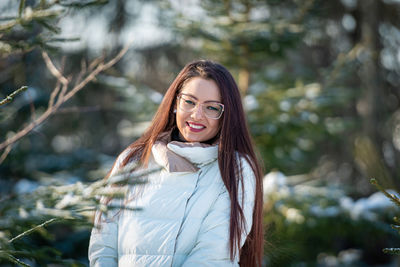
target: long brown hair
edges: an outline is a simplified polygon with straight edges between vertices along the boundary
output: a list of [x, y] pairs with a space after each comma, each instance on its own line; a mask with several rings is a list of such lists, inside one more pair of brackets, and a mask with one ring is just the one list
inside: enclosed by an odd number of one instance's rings
[[[218, 162], [222, 179], [230, 196], [231, 205], [230, 216], [230, 233], [229, 244], [231, 261], [235, 256], [235, 252], [240, 251], [240, 266], [261, 266], [263, 251], [262, 207], [263, 205], [262, 176], [261, 168], [254, 151], [250, 135], [247, 126], [244, 112], [239, 91], [234, 79], [227, 69], [218, 63], [206, 60], [199, 60], [187, 64], [181, 71], [169, 87], [154, 117], [150, 126], [142, 136], [127, 148], [130, 152], [121, 165], [127, 164], [133, 158], [140, 158], [142, 165], [147, 165], [151, 152], [151, 148], [161, 133], [170, 130], [176, 126], [175, 115], [173, 110], [176, 106], [176, 100], [177, 96], [187, 81], [195, 76], [215, 81], [220, 91], [222, 102], [226, 108], [222, 117], [221, 127], [219, 135], [219, 141]], [[240, 249], [241, 235], [244, 230], [245, 218], [238, 197], [239, 184], [244, 185], [244, 179], [240, 164], [237, 158], [237, 153], [249, 162], [255, 176], [255, 202], [252, 227], [242, 248]]]

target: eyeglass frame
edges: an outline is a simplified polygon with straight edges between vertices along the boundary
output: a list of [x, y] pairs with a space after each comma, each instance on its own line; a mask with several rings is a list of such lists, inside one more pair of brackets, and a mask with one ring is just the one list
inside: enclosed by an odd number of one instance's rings
[[181, 108], [179, 102], [181, 97], [184, 96], [188, 96], [192, 98], [194, 98], [191, 96], [183, 93], [179, 93], [177, 96], [177, 107], [183, 111], [186, 112], [191, 112], [195, 109], [197, 105], [200, 105], [201, 107], [208, 102], [214, 102], [222, 106], [222, 109], [220, 114], [217, 118], [213, 118], [208, 116], [207, 115], [204, 111], [203, 108], [201, 110], [207, 118], [211, 119], [215, 119], [217, 120], [221, 118], [224, 112], [224, 104], [221, 103], [217, 101], [208, 101], [205, 103], [200, 103], [200, 102], [196, 100], [197, 102], [195, 106], [194, 106], [192, 111], [187, 111]]

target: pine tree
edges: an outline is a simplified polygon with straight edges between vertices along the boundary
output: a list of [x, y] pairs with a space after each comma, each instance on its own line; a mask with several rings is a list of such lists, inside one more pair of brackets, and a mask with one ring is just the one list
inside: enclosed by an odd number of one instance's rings
[[[391, 201], [399, 208], [400, 208], [400, 199], [398, 196], [398, 192], [397, 195], [390, 193], [380, 185], [376, 179], [371, 179], [370, 182], [379, 190]], [[382, 251], [385, 253], [393, 255], [400, 255], [400, 248], [384, 248]], [[394, 217], [393, 219], [395, 223], [390, 226], [400, 234], [400, 218], [398, 217]]]

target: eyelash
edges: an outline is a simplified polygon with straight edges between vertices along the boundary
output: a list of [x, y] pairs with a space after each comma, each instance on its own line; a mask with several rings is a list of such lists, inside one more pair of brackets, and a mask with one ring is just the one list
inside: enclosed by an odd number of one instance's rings
[[189, 100], [185, 100], [185, 103], [193, 105], [195, 105], [195, 103], [193, 101]]

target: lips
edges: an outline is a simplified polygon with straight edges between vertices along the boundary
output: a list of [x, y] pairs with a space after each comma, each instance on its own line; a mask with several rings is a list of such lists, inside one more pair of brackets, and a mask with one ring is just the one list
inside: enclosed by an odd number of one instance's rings
[[206, 127], [204, 125], [196, 123], [190, 122], [186, 122], [186, 123], [191, 131], [194, 132], [199, 132], [205, 129]]

